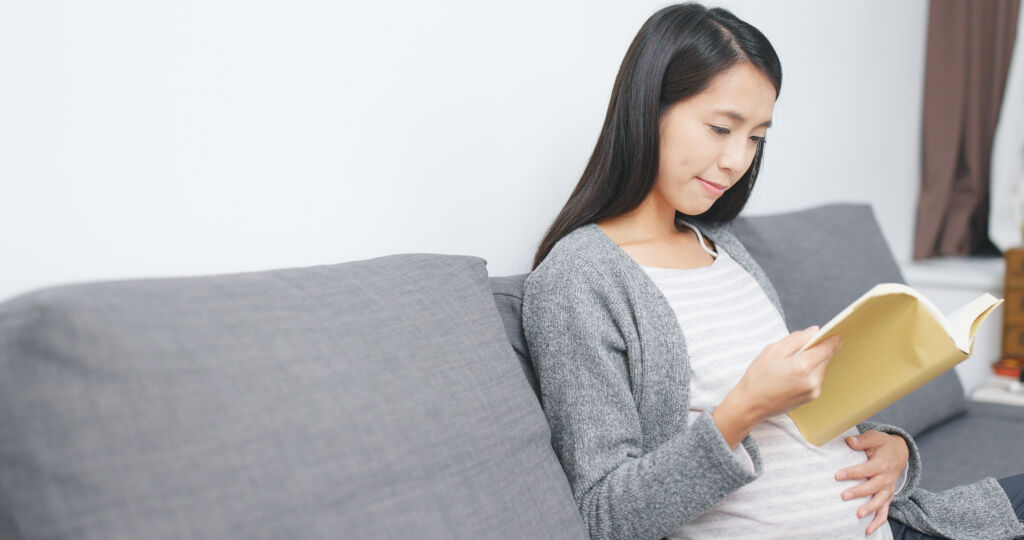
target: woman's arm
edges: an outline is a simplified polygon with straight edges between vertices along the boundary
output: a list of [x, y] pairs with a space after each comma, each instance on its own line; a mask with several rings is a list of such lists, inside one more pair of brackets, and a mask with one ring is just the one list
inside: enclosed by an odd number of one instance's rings
[[629, 357], [640, 353], [634, 340], [632, 346], [622, 333], [633, 331], [632, 314], [617, 288], [586, 261], [560, 262], [557, 276], [541, 267], [526, 280], [523, 303], [523, 325], [528, 348], [538, 378], [543, 408], [552, 431], [552, 445], [564, 469], [580, 511], [593, 539], [661, 538], [699, 516], [740, 487], [762, 475], [761, 457], [751, 437], [742, 441], [754, 464], [753, 473], [736, 457], [714, 422], [711, 409], [703, 412], [689, 427], [682, 426], [676, 435], [648, 453], [643, 453], [643, 438], [636, 400], [632, 391]]

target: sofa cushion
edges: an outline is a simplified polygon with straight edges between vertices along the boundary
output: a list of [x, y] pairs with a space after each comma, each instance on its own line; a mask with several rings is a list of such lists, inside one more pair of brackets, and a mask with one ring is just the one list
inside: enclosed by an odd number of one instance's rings
[[1, 538], [412, 538], [584, 538], [588, 536], [551, 443], [547, 421], [520, 369], [493, 301], [484, 260], [470, 255], [404, 254], [333, 265], [200, 277], [99, 282], [46, 288], [0, 303], [0, 528]]
[[[884, 282], [906, 283], [880, 229], [871, 207], [866, 204], [847, 203], [823, 205], [800, 211], [769, 215], [742, 217], [732, 221], [731, 229], [770, 278], [780, 297], [790, 331], [827, 323], [830, 319], [876, 284]], [[954, 370], [950, 370], [870, 418], [875, 421], [899, 426], [915, 437], [926, 429], [963, 413], [966, 407], [962, 385]]]
[[523, 372], [538, 399], [540, 395], [539, 387], [529, 355], [522, 323], [522, 304], [524, 284], [529, 273], [506, 276], [497, 276], [489, 278], [496, 306], [503, 322], [507, 336], [516, 354]]
[[949, 420], [937, 428], [926, 431], [915, 439], [927, 471], [920, 479], [920, 487], [933, 491], [938, 491], [979, 481], [987, 477], [1002, 478], [1024, 473], [1024, 460], [1021, 456], [1021, 450], [1024, 446], [1024, 407], [995, 403], [987, 403], [968, 401], [966, 412]]

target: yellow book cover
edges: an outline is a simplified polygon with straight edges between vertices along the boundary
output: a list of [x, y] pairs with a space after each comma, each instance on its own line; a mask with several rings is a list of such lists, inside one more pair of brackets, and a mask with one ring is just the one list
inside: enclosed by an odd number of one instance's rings
[[946, 316], [934, 304], [913, 288], [899, 283], [881, 283], [856, 300], [821, 328], [799, 351], [804, 350], [836, 334], [841, 336], [842, 344], [827, 366], [819, 397], [787, 412], [806, 439], [815, 446], [820, 446], [917, 389], [970, 356], [975, 336], [981, 323], [1003, 300], [986, 293]]

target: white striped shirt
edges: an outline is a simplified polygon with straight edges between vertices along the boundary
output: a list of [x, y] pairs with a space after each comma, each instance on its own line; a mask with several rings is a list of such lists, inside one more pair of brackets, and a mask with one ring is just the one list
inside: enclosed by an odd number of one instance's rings
[[[849, 448], [844, 438], [859, 433], [855, 426], [819, 448], [807, 442], [788, 415], [782, 414], [765, 419], [750, 432], [762, 455], [763, 475], [735, 491], [698, 518], [673, 532], [669, 539], [741, 538], [865, 538], [865, 530], [876, 515], [872, 512], [858, 519], [855, 512], [871, 498], [864, 497], [843, 501], [840, 496], [844, 490], [861, 484], [865, 479], [838, 481], [833, 477], [839, 469], [867, 461], [867, 453]], [[750, 364], [766, 345], [786, 337], [789, 333], [777, 310], [754, 279], [722, 249], [710, 266], [687, 269], [660, 268], [641, 265], [662, 292], [674, 310], [684, 337], [690, 362], [690, 423], [703, 411], [717, 406], [736, 385]], [[752, 461], [741, 443], [734, 452], [736, 458], [753, 471]], [[892, 531], [885, 522], [869, 539], [892, 539]], [[705, 250], [714, 254], [702, 241]]]

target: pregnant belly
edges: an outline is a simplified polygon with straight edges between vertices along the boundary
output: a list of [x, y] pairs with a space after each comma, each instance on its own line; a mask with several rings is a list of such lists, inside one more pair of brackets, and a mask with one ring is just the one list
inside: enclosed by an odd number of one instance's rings
[[[679, 529], [671, 538], [731, 538], [746, 535], [777, 535], [794, 538], [804, 535], [810, 538], [865, 538], [864, 532], [874, 517], [874, 512], [858, 519], [856, 511], [871, 498], [867, 496], [844, 501], [840, 496], [844, 490], [862, 483], [863, 479], [837, 481], [834, 476], [837, 470], [867, 461], [867, 453], [850, 448], [845, 441], [846, 436], [859, 434], [855, 426], [819, 448], [808, 443], [787, 415], [779, 415], [768, 419], [754, 428], [750, 434], [762, 455], [763, 472], [760, 477], [732, 493], [696, 520]], [[887, 523], [869, 538], [892, 538]], [[696, 417], [691, 410], [691, 420]]]

